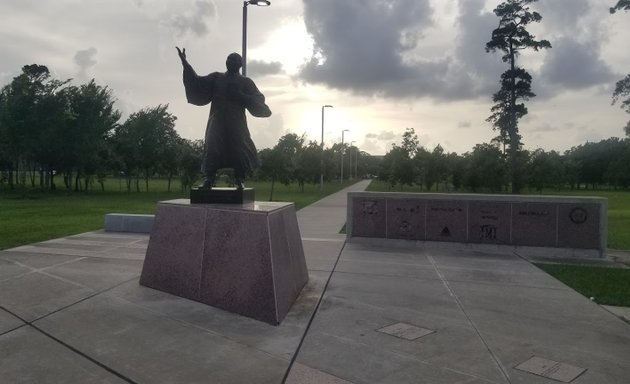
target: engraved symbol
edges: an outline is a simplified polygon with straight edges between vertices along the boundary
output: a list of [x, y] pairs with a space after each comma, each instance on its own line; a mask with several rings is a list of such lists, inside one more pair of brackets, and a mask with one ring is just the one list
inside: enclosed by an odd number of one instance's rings
[[410, 223], [406, 221], [402, 221], [399, 229], [401, 233], [405, 233], [406, 234], [410, 232], [411, 232], [412, 227]]
[[367, 202], [363, 202], [363, 212], [364, 214], [373, 215], [378, 214], [378, 203], [375, 201], [365, 201]]
[[440, 234], [442, 236], [446, 237], [450, 237], [451, 235], [450, 229], [448, 227], [444, 227]]
[[580, 207], [576, 207], [570, 211], [569, 217], [572, 222], [576, 224], [582, 224], [587, 221], [588, 217], [587, 211], [584, 209]]
[[497, 226], [493, 225], [483, 225], [479, 228], [481, 228], [481, 239], [484, 240], [496, 240], [497, 236]]

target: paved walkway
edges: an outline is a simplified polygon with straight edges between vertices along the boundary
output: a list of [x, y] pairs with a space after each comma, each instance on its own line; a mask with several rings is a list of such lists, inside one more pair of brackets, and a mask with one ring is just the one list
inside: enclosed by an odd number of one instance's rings
[[140, 286], [138, 280], [149, 236], [95, 231], [0, 252], [0, 383], [282, 383], [480, 383], [628, 383], [630, 379], [630, 325], [513, 254], [456, 251], [453, 247], [438, 249], [395, 249], [344, 242], [345, 236], [338, 234], [345, 221], [346, 191], [365, 189], [367, 182], [361, 182], [297, 212], [311, 280], [281, 325], [273, 326]]

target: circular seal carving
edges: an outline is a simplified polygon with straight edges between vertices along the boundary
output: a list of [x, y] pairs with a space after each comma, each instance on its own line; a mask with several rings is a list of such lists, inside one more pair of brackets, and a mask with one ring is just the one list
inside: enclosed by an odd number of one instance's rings
[[578, 207], [574, 208], [570, 211], [569, 217], [572, 222], [576, 224], [582, 224], [587, 221], [588, 217], [587, 211], [584, 208]]

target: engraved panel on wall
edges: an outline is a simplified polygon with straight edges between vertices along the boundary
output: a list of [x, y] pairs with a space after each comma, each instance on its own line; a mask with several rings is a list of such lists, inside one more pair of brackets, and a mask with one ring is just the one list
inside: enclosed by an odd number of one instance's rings
[[426, 201], [418, 199], [388, 199], [387, 204], [387, 238], [418, 240], [425, 240], [425, 217]]
[[427, 200], [427, 235], [426, 240], [433, 241], [462, 242], [466, 242], [467, 224], [467, 201], [445, 200]]
[[510, 240], [510, 203], [506, 202], [486, 201], [470, 201], [469, 206], [469, 218], [468, 241], [472, 243], [505, 244], [509, 244]]
[[549, 203], [512, 203], [512, 243], [516, 245], [535, 246], [546, 246], [555, 247], [557, 235], [557, 204]]
[[600, 207], [596, 204], [559, 204], [559, 221], [558, 246], [562, 247], [588, 249], [599, 248]]
[[357, 198], [353, 200], [353, 222], [352, 235], [359, 237], [375, 237], [386, 238], [386, 204], [384, 198]]

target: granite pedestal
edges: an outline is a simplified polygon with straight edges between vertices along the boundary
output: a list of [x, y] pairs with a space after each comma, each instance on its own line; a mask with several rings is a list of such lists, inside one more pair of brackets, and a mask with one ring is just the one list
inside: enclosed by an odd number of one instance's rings
[[180, 199], [162, 202], [158, 205], [140, 281], [141, 285], [207, 304], [275, 325], [280, 323], [308, 280], [308, 274], [294, 206], [292, 203], [269, 202], [258, 202], [243, 205], [191, 204], [189, 200]]

